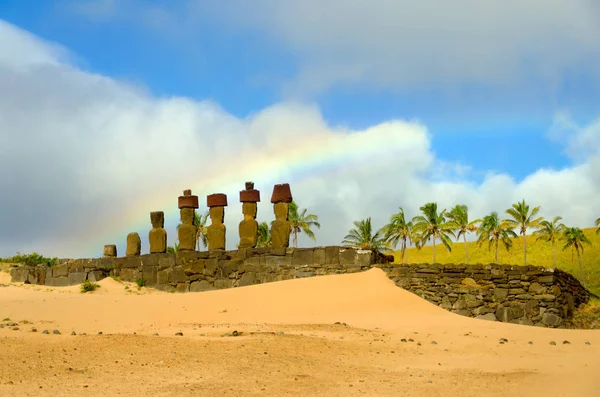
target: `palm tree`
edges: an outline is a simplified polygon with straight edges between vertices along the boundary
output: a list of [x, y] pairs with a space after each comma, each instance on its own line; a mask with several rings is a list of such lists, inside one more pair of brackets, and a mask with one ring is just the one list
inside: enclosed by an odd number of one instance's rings
[[209, 216], [209, 211], [207, 211], [201, 215], [195, 211], [193, 224], [196, 228], [196, 239], [199, 252], [200, 250], [200, 242], [202, 242], [202, 245], [206, 248], [208, 245], [207, 232], [207, 228], [206, 224]]
[[372, 249], [380, 252], [389, 251], [389, 249], [384, 237], [381, 229], [374, 233], [372, 229], [371, 218], [366, 218], [368, 219], [353, 222], [355, 228], [349, 230], [349, 234], [345, 236], [342, 242], [343, 245], [364, 249]]
[[313, 214], [306, 214], [307, 209], [303, 209], [299, 214], [297, 204], [293, 201], [289, 204], [288, 215], [288, 220], [291, 225], [293, 237], [294, 247], [297, 248], [297, 241], [298, 233], [303, 232], [314, 241], [316, 241], [315, 235], [311, 229], [312, 226], [320, 227], [318, 220], [318, 216]]
[[552, 246], [554, 265], [554, 269], [558, 268], [557, 267], [557, 258], [556, 247], [555, 243], [558, 238], [561, 237], [565, 229], [565, 224], [559, 223], [562, 219], [562, 217], [558, 216], [553, 219], [552, 222], [545, 220], [540, 221], [540, 228], [532, 234], [537, 236], [536, 241], [542, 240], [547, 242], [551, 242]]
[[597, 218], [595, 222], [595, 226], [597, 227], [596, 234], [600, 234], [600, 218]]
[[179, 243], [176, 241], [173, 246], [168, 246], [166, 252], [169, 253], [177, 253], [179, 250]]
[[524, 265], [527, 265], [526, 258], [527, 253], [526, 242], [526, 234], [527, 228], [539, 228], [540, 223], [543, 219], [542, 217], [534, 218], [534, 217], [539, 211], [540, 207], [538, 206], [534, 208], [529, 213], [529, 205], [527, 205], [524, 200], [513, 205], [505, 212], [513, 218], [506, 221], [513, 228], [519, 228], [519, 234], [523, 235], [524, 249]]
[[258, 228], [257, 247], [270, 247], [271, 245], [271, 238], [269, 224], [268, 226], [267, 222], [263, 222], [258, 225]]
[[492, 212], [491, 214], [484, 217], [482, 221], [479, 229], [477, 232], [478, 236], [477, 245], [480, 246], [484, 241], [488, 241], [489, 243], [488, 249], [491, 251], [492, 244], [495, 246], [495, 263], [498, 264], [498, 250], [499, 242], [502, 242], [508, 252], [511, 249], [512, 245], [511, 237], [517, 237], [517, 235], [511, 227], [506, 221], [500, 221], [497, 212]]
[[458, 233], [456, 236], [456, 240], [458, 241], [462, 234], [464, 240], [466, 259], [466, 263], [469, 264], [468, 247], [466, 239], [467, 232], [476, 232], [478, 229], [477, 224], [482, 221], [478, 219], [469, 222], [468, 213], [468, 207], [465, 205], [457, 205], [448, 213], [448, 217], [452, 226]]
[[577, 253], [580, 271], [580, 275], [583, 286], [587, 289], [583, 270], [581, 258], [581, 254], [583, 254], [584, 248], [583, 244], [587, 244], [591, 245], [591, 241], [588, 239], [580, 228], [572, 227], [565, 229], [563, 236], [565, 243], [563, 250], [570, 248]]
[[389, 224], [382, 229], [385, 234], [384, 240], [392, 247], [395, 248], [400, 241], [401, 243], [401, 263], [405, 263], [405, 254], [407, 246], [412, 243], [414, 235], [412, 222], [406, 222], [405, 215], [401, 206], [399, 212], [391, 216]]
[[437, 203], [434, 202], [425, 204], [420, 209], [424, 215], [414, 217], [412, 221], [413, 225], [413, 230], [420, 235], [420, 243], [423, 244], [431, 238], [433, 242], [433, 263], [436, 264], [436, 241], [438, 237], [449, 252], [451, 251], [451, 240], [450, 235], [454, 236], [452, 229], [452, 225], [446, 221], [446, 210], [442, 210], [442, 212], [438, 214], [437, 209]]

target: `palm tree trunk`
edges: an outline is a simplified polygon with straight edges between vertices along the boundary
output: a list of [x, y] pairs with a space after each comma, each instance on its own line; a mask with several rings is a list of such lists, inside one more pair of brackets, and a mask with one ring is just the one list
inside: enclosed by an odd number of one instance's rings
[[297, 248], [297, 237], [298, 233], [297, 230], [294, 229], [294, 247]]
[[498, 263], [498, 243], [499, 243], [498, 239], [496, 239], [495, 244], [495, 261], [497, 265]]
[[463, 233], [463, 237], [465, 246], [466, 260], [466, 264], [469, 264], [468, 247], [466, 239], [466, 233]]
[[402, 241], [402, 254], [401, 263], [405, 264], [406, 247], [406, 241], [404, 238]]
[[526, 250], [526, 244], [527, 246], [526, 238], [527, 238], [525, 233], [523, 234], [524, 240], [524, 266], [526, 266], [527, 265], [526, 260], [527, 255]]
[[587, 288], [584, 275], [583, 270], [582, 264], [581, 257], [579, 250], [577, 250], [579, 265], [580, 271], [580, 275], [582, 283], [585, 289], [586, 288]]
[[554, 269], [558, 268], [557, 267], [557, 256], [555, 243], [553, 240], [552, 243], [553, 254], [554, 264]]
[[437, 236], [433, 235], [433, 264], [437, 263], [436, 262], [436, 237]]

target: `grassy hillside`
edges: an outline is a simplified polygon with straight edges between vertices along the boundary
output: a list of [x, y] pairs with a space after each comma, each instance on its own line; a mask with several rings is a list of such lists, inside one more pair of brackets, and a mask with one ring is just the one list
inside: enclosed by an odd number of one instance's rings
[[[590, 290], [597, 295], [600, 295], [600, 235], [595, 234], [595, 229], [583, 229], [593, 245], [585, 245], [582, 260], [586, 281]], [[542, 241], [536, 242], [536, 237], [527, 235], [527, 261], [529, 265], [553, 267], [553, 255], [550, 243], [546, 243]], [[444, 247], [438, 244], [436, 248], [436, 262], [441, 264], [448, 263], [465, 263], [465, 244], [461, 241], [452, 244], [452, 252], [448, 253]], [[523, 265], [523, 237], [513, 238], [513, 249], [508, 253], [500, 244], [499, 255], [499, 264]], [[557, 267], [574, 275], [579, 278], [579, 268], [576, 254], [572, 257], [571, 250], [562, 250], [564, 243], [560, 241], [557, 244]], [[481, 263], [485, 264], [494, 263], [494, 251], [489, 251], [487, 242], [480, 247], [474, 242], [468, 242], [469, 260], [471, 264]], [[433, 263], [433, 246], [427, 246], [419, 250], [412, 248], [406, 249], [407, 263]], [[395, 251], [395, 262], [400, 263], [400, 251]]]

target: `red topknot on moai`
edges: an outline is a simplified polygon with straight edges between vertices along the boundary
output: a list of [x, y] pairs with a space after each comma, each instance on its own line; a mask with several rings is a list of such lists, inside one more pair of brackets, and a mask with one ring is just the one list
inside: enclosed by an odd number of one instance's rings
[[193, 223], [195, 215], [195, 209], [199, 208], [198, 200], [198, 196], [192, 195], [192, 191], [188, 189], [183, 191], [183, 196], [179, 196], [178, 201], [178, 207], [180, 210], [180, 217], [182, 224], [178, 227], [179, 250], [186, 251], [191, 251], [195, 250], [196, 244], [197, 230]]
[[278, 184], [274, 186], [271, 201], [274, 205], [274, 211], [276, 219], [272, 224], [271, 229], [271, 246], [274, 248], [289, 247], [289, 239], [291, 230], [291, 226], [288, 217], [289, 204], [293, 200], [289, 184], [285, 183], [286, 184]]
[[224, 209], [227, 204], [227, 195], [220, 193], [216, 193], [207, 196], [207, 205], [209, 208], [209, 213], [211, 220], [211, 225], [207, 228], [208, 250], [224, 250], [226, 242], [225, 238], [226, 232], [226, 228], [223, 222], [224, 220]]
[[257, 209], [257, 202], [260, 202], [260, 192], [254, 188], [254, 182], [246, 182], [244, 191], [240, 191], [240, 201], [242, 204], [242, 212], [244, 216], [244, 220], [241, 221], [239, 225], [239, 232], [240, 240], [239, 247], [240, 249], [247, 248], [253, 248], [257, 246], [258, 228], [258, 222], [256, 221]]

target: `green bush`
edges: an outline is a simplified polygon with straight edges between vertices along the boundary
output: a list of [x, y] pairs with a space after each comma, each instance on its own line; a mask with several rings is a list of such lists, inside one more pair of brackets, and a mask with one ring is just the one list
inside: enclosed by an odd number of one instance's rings
[[18, 263], [28, 265], [34, 265], [43, 264], [51, 266], [55, 265], [58, 259], [57, 257], [51, 258], [45, 257], [35, 252], [27, 255], [22, 254], [18, 252], [15, 256], [7, 258], [0, 258], [0, 262], [7, 263]]
[[100, 285], [96, 283], [94, 283], [88, 280], [86, 280], [82, 283], [81, 288], [81, 293], [84, 293], [96, 290], [98, 288], [100, 288]]
[[145, 281], [142, 277], [138, 277], [134, 280], [138, 287], [138, 289], [143, 288], [141, 287], [145, 286]]

